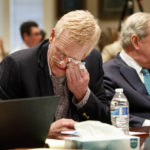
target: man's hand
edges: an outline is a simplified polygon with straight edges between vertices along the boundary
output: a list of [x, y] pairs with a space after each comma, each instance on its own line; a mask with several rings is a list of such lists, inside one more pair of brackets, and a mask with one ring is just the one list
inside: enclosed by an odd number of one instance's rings
[[81, 64], [76, 64], [72, 62], [69, 62], [67, 65], [66, 73], [67, 83], [69, 89], [74, 95], [78, 101], [81, 101], [85, 95], [88, 89], [89, 78], [89, 74], [87, 70], [85, 69], [80, 69], [79, 65]]
[[59, 120], [58, 120], [54, 122], [51, 124], [50, 129], [48, 134], [48, 138], [59, 139], [65, 139], [63, 138], [70, 136], [68, 135], [64, 135], [60, 133], [63, 131], [69, 131], [74, 130], [74, 124], [78, 122], [73, 121], [75, 120], [69, 119], [61, 119]]

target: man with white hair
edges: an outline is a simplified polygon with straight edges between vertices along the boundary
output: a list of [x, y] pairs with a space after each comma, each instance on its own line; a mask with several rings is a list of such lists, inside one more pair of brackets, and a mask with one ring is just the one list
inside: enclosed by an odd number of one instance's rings
[[75, 121], [92, 120], [99, 120], [103, 122], [108, 122], [109, 120], [108, 109], [104, 91], [103, 80], [102, 60], [100, 55], [97, 50], [92, 50], [97, 43], [101, 34], [101, 30], [96, 20], [91, 13], [87, 11], [77, 10], [78, 11], [73, 11], [66, 14], [58, 21], [54, 29], [52, 29], [49, 40], [46, 40], [36, 47], [26, 50], [19, 51], [6, 57], [0, 65], [0, 97], [3, 99], [7, 99], [42, 96], [55, 95], [60, 95], [61, 97], [55, 116], [56, 121], [50, 127], [49, 137], [63, 139], [64, 137], [61, 133], [61, 131], [68, 130], [73, 130], [74, 128]]
[[103, 67], [104, 71], [104, 85], [106, 90], [107, 100], [111, 100], [114, 94], [116, 88], [123, 88], [126, 96], [129, 102], [130, 122], [130, 126], [132, 127], [145, 126], [150, 126], [150, 72], [149, 74], [150, 66], [150, 13], [145, 13], [139, 12], [134, 14], [127, 18], [127, 19], [122, 25], [121, 32], [120, 36], [123, 49], [114, 59], [105, 63], [104, 63]]

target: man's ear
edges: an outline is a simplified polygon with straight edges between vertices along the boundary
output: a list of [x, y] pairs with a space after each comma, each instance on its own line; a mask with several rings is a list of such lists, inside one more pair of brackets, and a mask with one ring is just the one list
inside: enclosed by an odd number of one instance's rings
[[50, 44], [52, 42], [55, 36], [55, 29], [52, 29], [49, 40]]
[[139, 45], [141, 41], [139, 37], [137, 36], [139, 35], [133, 34], [131, 37], [131, 42], [133, 47], [137, 50], [141, 47], [138, 46], [141, 46]]

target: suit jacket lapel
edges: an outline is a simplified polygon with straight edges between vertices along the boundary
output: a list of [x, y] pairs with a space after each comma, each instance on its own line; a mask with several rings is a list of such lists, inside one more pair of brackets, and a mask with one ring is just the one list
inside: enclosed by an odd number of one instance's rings
[[50, 78], [49, 73], [48, 74], [47, 69], [42, 70], [44, 69], [40, 69], [38, 70], [39, 84], [41, 94], [39, 95], [43, 96], [54, 95], [53, 89], [52, 82]]
[[137, 73], [136, 70], [135, 70], [127, 65], [121, 58], [119, 55], [116, 57], [116, 62], [120, 64], [118, 65], [122, 67], [120, 67], [120, 72], [122, 75], [128, 82], [131, 86], [139, 92], [142, 93], [147, 94], [147, 92], [145, 86], [142, 82]]
[[40, 95], [43, 96], [54, 95], [53, 89], [52, 82], [50, 78], [48, 65], [47, 62], [47, 55], [48, 47], [49, 43], [48, 42], [45, 44], [43, 44], [42, 48], [41, 46], [38, 54], [38, 78], [40, 91]]

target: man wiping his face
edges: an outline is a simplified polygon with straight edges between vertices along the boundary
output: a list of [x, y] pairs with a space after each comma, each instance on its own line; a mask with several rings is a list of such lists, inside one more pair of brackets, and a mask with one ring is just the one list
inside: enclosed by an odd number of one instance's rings
[[55, 122], [51, 125], [48, 136], [51, 138], [63, 139], [65, 137], [60, 133], [63, 131], [70, 130], [74, 130], [74, 125], [76, 121], [93, 120], [99, 120], [103, 122], [109, 122], [109, 113], [107, 105], [107, 100], [105, 99], [105, 95], [103, 83], [103, 76], [102, 61], [100, 53], [92, 48], [97, 44], [101, 33], [101, 30], [95, 18], [90, 12], [81, 10], [72, 11], [64, 15], [57, 23], [54, 29], [52, 29], [49, 40], [45, 40], [39, 45], [29, 50], [24, 50], [12, 54], [5, 58], [3, 62], [0, 65], [0, 95], [1, 99], [8, 99], [30, 97], [57, 95], [61, 96], [55, 116]]

